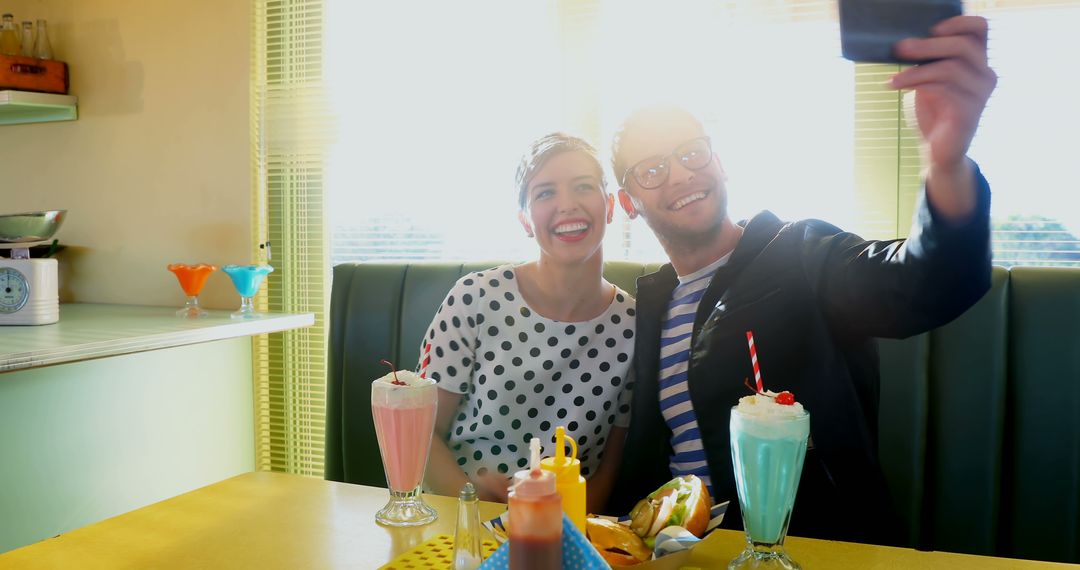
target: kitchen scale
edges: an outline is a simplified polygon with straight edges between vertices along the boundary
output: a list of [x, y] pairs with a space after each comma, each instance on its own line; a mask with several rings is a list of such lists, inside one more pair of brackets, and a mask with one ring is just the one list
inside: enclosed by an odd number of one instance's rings
[[66, 215], [66, 210], [0, 215], [0, 325], [40, 325], [56, 323], [59, 319], [58, 282], [58, 264], [55, 258], [30, 258], [30, 248], [51, 243], [51, 239]]

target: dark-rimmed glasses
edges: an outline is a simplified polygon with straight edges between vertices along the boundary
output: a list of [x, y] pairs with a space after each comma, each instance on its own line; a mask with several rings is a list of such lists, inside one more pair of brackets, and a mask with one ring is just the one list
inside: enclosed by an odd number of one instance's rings
[[667, 155], [657, 155], [645, 158], [625, 170], [620, 179], [620, 186], [625, 189], [628, 175], [632, 175], [635, 181], [644, 189], [654, 189], [659, 187], [667, 181], [670, 173], [670, 159], [676, 156], [680, 165], [690, 170], [700, 170], [710, 163], [713, 154], [709, 137], [698, 137], [685, 142], [676, 147], [673, 152]]

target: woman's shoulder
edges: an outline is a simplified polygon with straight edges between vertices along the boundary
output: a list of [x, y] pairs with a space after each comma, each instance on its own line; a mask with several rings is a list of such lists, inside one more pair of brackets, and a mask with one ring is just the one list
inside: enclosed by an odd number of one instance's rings
[[514, 270], [515, 264], [511, 263], [506, 263], [488, 268], [469, 272], [461, 276], [456, 283], [466, 286], [479, 286], [492, 280], [499, 281], [507, 281], [515, 279], [515, 274]]
[[486, 286], [490, 286], [492, 281], [498, 282], [514, 279], [513, 264], [508, 263], [480, 270], [472, 271], [464, 274], [457, 279], [451, 290], [451, 293], [471, 293], [475, 295]]
[[589, 322], [602, 323], [609, 322], [613, 325], [627, 327], [632, 331], [635, 327], [636, 323], [636, 302], [633, 296], [617, 286], [614, 286], [615, 290], [615, 294], [606, 310], [591, 321]]
[[613, 299], [609, 310], [617, 310], [625, 313], [632, 317], [635, 314], [636, 300], [630, 293], [615, 285], [615, 295]]
[[613, 284], [615, 291], [614, 303], [632, 306], [636, 304], [636, 300], [634, 296], [617, 285]]

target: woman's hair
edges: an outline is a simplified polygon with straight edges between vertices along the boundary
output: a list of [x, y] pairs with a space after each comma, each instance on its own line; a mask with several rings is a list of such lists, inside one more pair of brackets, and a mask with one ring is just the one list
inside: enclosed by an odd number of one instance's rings
[[601, 188], [605, 190], [606, 186], [603, 168], [596, 149], [584, 139], [561, 132], [556, 132], [544, 136], [533, 142], [522, 158], [517, 170], [515, 182], [518, 190], [518, 200], [519, 208], [524, 210], [527, 202], [527, 193], [528, 187], [534, 175], [552, 157], [565, 152], [577, 151], [585, 154], [595, 165], [599, 175]]

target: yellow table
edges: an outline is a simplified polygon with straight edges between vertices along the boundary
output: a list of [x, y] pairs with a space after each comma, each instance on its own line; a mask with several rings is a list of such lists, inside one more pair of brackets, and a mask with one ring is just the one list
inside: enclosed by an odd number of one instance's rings
[[[386, 490], [273, 473], [258, 472], [246, 474], [1, 555], [0, 569], [75, 568], [259, 568], [310, 569], [325, 568], [375, 569], [436, 534], [453, 534], [457, 499], [437, 496], [425, 497], [441, 514], [432, 525], [413, 529], [388, 529], [374, 523], [374, 512], [386, 503]], [[794, 538], [788, 540], [789, 552], [806, 568], [865, 569], [888, 568], [1011, 569], [1068, 567], [1064, 565]], [[720, 530], [696, 547], [685, 564], [702, 568], [723, 568], [743, 547], [742, 533]], [[484, 521], [502, 513], [503, 505], [482, 502], [479, 514]], [[659, 568], [678, 568], [674, 562], [649, 565]]]

